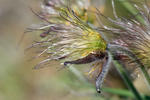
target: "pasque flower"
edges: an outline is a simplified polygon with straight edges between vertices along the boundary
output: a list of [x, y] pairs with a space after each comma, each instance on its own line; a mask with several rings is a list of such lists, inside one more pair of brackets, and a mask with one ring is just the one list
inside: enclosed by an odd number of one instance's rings
[[[149, 18], [141, 12], [139, 13], [148, 21], [145, 26], [146, 27], [142, 27], [140, 23], [134, 20], [131, 21], [127, 20], [123, 20], [119, 19], [115, 14], [117, 20], [113, 20], [110, 18], [106, 17], [99, 12], [100, 11], [97, 12], [99, 16], [102, 16], [107, 19], [107, 20], [120, 27], [121, 28], [110, 28], [103, 25], [103, 29], [102, 27], [99, 32], [91, 25], [86, 22], [88, 21], [86, 11], [89, 5], [89, 2], [84, 2], [86, 6], [85, 7], [81, 1], [76, 5], [73, 3], [68, 3], [68, 1], [66, 5], [64, 4], [66, 3], [60, 0], [53, 0], [49, 1], [45, 1], [45, 5], [42, 5], [43, 10], [42, 12], [38, 14], [33, 11], [35, 14], [45, 21], [47, 22], [43, 24], [42, 25], [41, 23], [39, 27], [33, 27], [28, 29], [28, 31], [36, 30], [41, 32], [40, 33], [41, 40], [33, 44], [31, 47], [38, 47], [43, 50], [35, 57], [40, 57], [45, 54], [47, 55], [47, 58], [46, 58], [38, 64], [35, 68], [39, 68], [44, 64], [52, 60], [60, 60], [63, 62], [64, 66], [66, 66], [70, 64], [85, 64], [95, 62], [103, 62], [103, 66], [99, 69], [101, 69], [97, 77], [95, 85], [96, 83], [96, 88], [97, 92], [100, 92], [100, 89], [104, 79], [110, 67], [112, 59], [119, 60], [121, 60], [121, 56], [124, 55], [128, 56], [134, 59], [135, 60], [139, 60], [139, 58], [145, 57], [150, 54], [149, 53], [149, 42], [148, 44], [149, 37], [148, 39], [149, 33], [148, 34], [149, 26], [149, 22]], [[106, 41], [105, 37], [100, 34], [104, 31], [109, 31], [115, 34], [119, 34], [119, 36], [123, 44], [119, 43], [119, 44], [112, 43], [108, 41]], [[143, 63], [147, 63], [149, 59], [147, 57], [146, 59], [142, 59]], [[138, 59], [134, 54], [140, 54]], [[113, 56], [112, 56], [110, 52], [112, 52]], [[129, 38], [134, 38], [135, 39], [131, 39]], [[72, 4], [72, 8], [70, 8], [71, 6]], [[79, 7], [77, 6], [80, 5]], [[145, 40], [142, 39], [144, 38]]]
[[[64, 64], [66, 66], [69, 64], [83, 64], [90, 63], [96, 61], [102, 61], [99, 59], [104, 59], [106, 55], [105, 51], [107, 46], [106, 41], [102, 38], [100, 34], [89, 25], [85, 22], [89, 19], [86, 20], [87, 16], [86, 15], [86, 9], [88, 9], [84, 6], [77, 7], [71, 8], [68, 6], [62, 5], [65, 3], [58, 0], [56, 1], [49, 1], [42, 5], [43, 9], [44, 9], [42, 13], [37, 13], [33, 11], [36, 15], [45, 21], [46, 21], [46, 24], [40, 24], [39, 27], [32, 27], [28, 28], [28, 31], [34, 31], [32, 30], [40, 31], [40, 34], [41, 40], [37, 42], [32, 44], [29, 48], [40, 47], [38, 48], [43, 50], [35, 57], [40, 57], [45, 54], [47, 54], [47, 58], [42, 61], [37, 65], [35, 67], [36, 70], [46, 63], [52, 60], [61, 60]], [[98, 79], [97, 87], [97, 91], [99, 91], [100, 86], [101, 79]], [[105, 75], [104, 75], [100, 77], [103, 79]], [[74, 4], [69, 4], [72, 5]], [[77, 11], [79, 10], [80, 12]]]

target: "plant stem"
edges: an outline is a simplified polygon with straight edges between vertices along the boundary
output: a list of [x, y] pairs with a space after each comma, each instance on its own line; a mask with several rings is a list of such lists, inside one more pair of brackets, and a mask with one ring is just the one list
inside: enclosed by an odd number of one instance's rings
[[145, 24], [146, 24], [144, 20], [144, 18], [142, 18], [142, 17], [139, 13], [139, 11], [132, 5], [134, 4], [132, 4], [127, 0], [118, 0], [123, 6], [124, 7], [134, 16], [135, 16], [135, 17], [140, 23]]
[[[123, 89], [109, 88], [105, 88], [107, 87], [103, 88], [102, 87], [102, 91], [103, 91], [114, 94], [118, 95], [123, 96], [134, 98], [134, 95], [131, 91]], [[149, 96], [142, 94], [141, 93], [141, 97], [145, 100], [150, 100], [148, 99], [146, 98], [150, 98]]]
[[128, 97], [134, 98], [134, 96], [132, 92], [128, 90], [121, 89], [111, 88], [102, 88], [102, 91], [108, 92], [114, 94]]
[[78, 70], [72, 65], [70, 65], [69, 68], [70, 71], [82, 82], [86, 83], [88, 81], [86, 79], [79, 70]]
[[150, 77], [144, 66], [139, 66], [142, 72], [144, 77], [145, 77], [149, 90], [150, 88]]
[[119, 64], [121, 63], [115, 60], [113, 60], [113, 62], [116, 68], [122, 77], [128, 87], [132, 92], [133, 93], [135, 98], [138, 100], [144, 100], [142, 98], [132, 83], [132, 82], [128, 76], [128, 75], [125, 69], [124, 69], [122, 64]]

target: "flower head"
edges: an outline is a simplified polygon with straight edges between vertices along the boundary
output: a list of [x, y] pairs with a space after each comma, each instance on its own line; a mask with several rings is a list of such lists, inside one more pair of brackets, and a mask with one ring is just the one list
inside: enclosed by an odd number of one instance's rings
[[[75, 60], [80, 59], [87, 56], [92, 53], [100, 52], [104, 52], [106, 48], [106, 43], [104, 39], [102, 38], [100, 34], [84, 21], [78, 16], [76, 12], [69, 7], [67, 6], [57, 6], [53, 4], [54, 2], [51, 1], [49, 5], [53, 11], [57, 13], [50, 12], [48, 13], [42, 13], [42, 18], [48, 22], [45, 26], [45, 24], [39, 28], [36, 28], [40, 31], [43, 31], [40, 35], [42, 38], [43, 36], [42, 41], [38, 41], [38, 43], [32, 44], [36, 47], [36, 44], [40, 45], [41, 48], [43, 48], [42, 52], [36, 57], [39, 57], [45, 53], [49, 54], [48, 55], [48, 57], [44, 60], [40, 62], [36, 68], [37, 68], [42, 64], [51, 60], [55, 60], [66, 59], [63, 61], [70, 60]], [[62, 3], [59, 0], [58, 1], [58, 3]], [[45, 15], [47, 16], [49, 17], [45, 17]], [[33, 28], [29, 29], [32, 30]]]

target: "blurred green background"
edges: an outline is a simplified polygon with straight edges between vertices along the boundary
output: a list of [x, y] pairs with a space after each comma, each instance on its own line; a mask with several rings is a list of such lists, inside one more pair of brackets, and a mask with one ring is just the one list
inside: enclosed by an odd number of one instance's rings
[[[38, 62], [36, 61], [31, 61], [27, 59], [31, 58], [32, 53], [28, 54], [24, 54], [24, 49], [31, 43], [33, 35], [35, 34], [28, 33], [25, 37], [19, 48], [17, 48], [17, 45], [21, 38], [21, 36], [26, 28], [30, 26], [31, 24], [40, 22], [39, 21], [39, 19], [33, 14], [29, 8], [30, 7], [37, 10], [41, 8], [40, 7], [41, 0], [0, 0], [0, 100], [60, 100], [58, 99], [65, 100], [120, 100], [118, 96], [110, 94], [97, 94], [94, 85], [90, 84], [86, 84], [78, 79], [78, 78], [67, 69], [65, 70], [57, 71], [57, 67], [61, 67], [60, 66], [58, 62], [51, 62], [50, 67], [45, 68], [38, 70], [32, 70], [33, 66]], [[137, 80], [133, 83], [138, 84], [138, 89], [144, 93], [149, 93], [149, 91], [143, 85], [143, 83], [135, 83], [140, 80]], [[107, 8], [109, 9], [110, 4], [108, 4]], [[118, 83], [114, 81], [114, 83], [116, 83], [117, 84]], [[124, 86], [119, 86], [122, 87]]]

